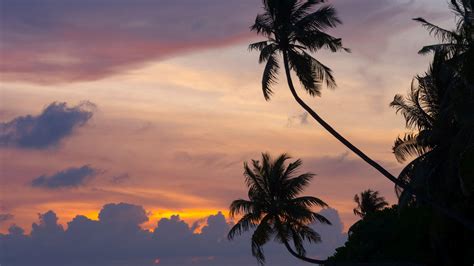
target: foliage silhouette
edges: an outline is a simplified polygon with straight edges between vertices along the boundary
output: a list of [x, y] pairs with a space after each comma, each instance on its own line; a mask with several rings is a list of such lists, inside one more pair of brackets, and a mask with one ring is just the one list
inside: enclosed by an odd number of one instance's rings
[[383, 197], [379, 196], [379, 191], [373, 191], [369, 189], [358, 194], [354, 195], [354, 200], [357, 204], [357, 207], [353, 209], [354, 214], [359, 216], [363, 218], [367, 215], [369, 215], [384, 208], [389, 205], [388, 204]]
[[387, 264], [394, 265], [436, 265], [430, 249], [429, 234], [429, 222], [431, 218], [431, 213], [428, 209], [414, 207], [406, 208], [399, 212], [398, 207], [394, 205], [391, 207], [385, 208], [366, 215], [349, 229], [349, 233], [348, 240], [343, 247], [337, 248], [335, 254], [328, 258], [328, 265], [359, 265], [356, 263], [371, 265], [383, 265]]
[[413, 190], [402, 180], [397, 178], [346, 139], [326, 122], [310, 107], [300, 98], [292, 82], [291, 71], [295, 72], [304, 90], [311, 96], [319, 96], [322, 84], [326, 83], [327, 87], [334, 88], [336, 84], [331, 69], [310, 55], [311, 52], [316, 52], [324, 48], [335, 52], [344, 50], [349, 52], [349, 49], [343, 47], [341, 39], [332, 36], [324, 32], [327, 29], [336, 27], [341, 22], [333, 6], [327, 5], [315, 10], [316, 5], [326, 2], [323, 0], [263, 0], [264, 13], [257, 15], [255, 23], [249, 28], [268, 39], [267, 40], [250, 44], [248, 49], [260, 51], [259, 63], [265, 63], [262, 81], [262, 88], [264, 97], [268, 101], [273, 93], [272, 85], [276, 83], [280, 66], [278, 60], [280, 54], [283, 58], [283, 63], [289, 88], [295, 100], [306, 111], [325, 129], [348, 148], [366, 162], [399, 187], [403, 188], [408, 194], [416, 194], [418, 199], [429, 203], [441, 212], [474, 231], [474, 223], [466, 219], [455, 212], [446, 208], [439, 203]]
[[[420, 22], [442, 43], [422, 47], [420, 54], [433, 53], [433, 60], [428, 71], [423, 75], [415, 77], [407, 97], [396, 95], [391, 105], [405, 117], [408, 132], [403, 136], [396, 139], [393, 149], [396, 158], [401, 162], [405, 162], [411, 157], [416, 157], [407, 164], [398, 177], [402, 182], [407, 183], [420, 195], [430, 198], [434, 198], [448, 208], [468, 219], [474, 220], [474, 160], [471, 155], [474, 148], [474, 102], [473, 41], [473, 15], [472, 8], [474, 1], [466, 0], [451, 0], [451, 6], [457, 18], [457, 26], [455, 30], [449, 31], [441, 28], [421, 18], [414, 19]], [[474, 233], [460, 227], [434, 212], [430, 224], [430, 243], [434, 250], [433, 255], [443, 265], [457, 265], [467, 263], [461, 259], [473, 253], [472, 245], [461, 245], [457, 243], [467, 243], [464, 239], [473, 239]], [[402, 208], [424, 205], [418, 197], [414, 197], [402, 187], [397, 186], [396, 191], [399, 198], [399, 204]]]
[[[312, 207], [327, 207], [326, 203], [319, 198], [308, 196], [298, 197], [314, 176], [312, 173], [296, 174], [302, 163], [300, 159], [286, 165], [286, 161], [291, 158], [285, 153], [273, 160], [268, 153], [263, 153], [261, 161], [253, 160], [250, 167], [248, 163], [244, 163], [244, 173], [246, 185], [249, 189], [248, 194], [249, 200], [239, 199], [232, 202], [230, 206], [230, 216], [243, 215], [227, 234], [230, 240], [244, 232], [255, 228], [251, 241], [252, 245], [252, 254], [262, 266], [266, 262], [262, 247], [273, 237], [279, 242], [283, 243], [290, 253], [297, 258], [307, 262], [319, 264], [326, 261], [307, 258], [303, 242], [314, 243], [321, 241], [320, 235], [311, 228], [310, 224], [316, 222], [331, 224], [324, 216], [312, 211]], [[295, 249], [290, 245], [291, 241]]]

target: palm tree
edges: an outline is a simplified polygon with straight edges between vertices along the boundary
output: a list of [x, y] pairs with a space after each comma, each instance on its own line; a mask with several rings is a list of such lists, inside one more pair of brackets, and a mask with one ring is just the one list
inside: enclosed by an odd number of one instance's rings
[[357, 204], [357, 207], [353, 209], [354, 214], [359, 216], [363, 218], [367, 215], [369, 215], [381, 210], [388, 205], [384, 198], [380, 196], [378, 191], [373, 191], [369, 189], [362, 192], [354, 196], [354, 200]]
[[[292, 255], [304, 261], [319, 264], [324, 263], [325, 261], [305, 257], [306, 251], [303, 245], [305, 241], [312, 243], [321, 241], [320, 235], [311, 228], [310, 224], [316, 222], [331, 224], [324, 216], [312, 211], [312, 207], [327, 207], [327, 204], [318, 198], [309, 196], [297, 197], [314, 176], [311, 172], [297, 175], [297, 171], [303, 162], [299, 159], [287, 165], [285, 163], [290, 157], [284, 153], [274, 160], [267, 153], [263, 153], [261, 162], [257, 160], [252, 160], [251, 167], [244, 162], [244, 173], [246, 184], [249, 189], [248, 194], [249, 200], [240, 199], [233, 201], [230, 207], [230, 216], [243, 215], [241, 219], [232, 227], [228, 234], [230, 240], [246, 231], [255, 228], [252, 238], [252, 253], [257, 259], [260, 264], [264, 265], [265, 259], [262, 247], [273, 237], [284, 245]], [[295, 249], [290, 244], [291, 240]]]
[[[406, 126], [410, 131], [395, 140], [393, 152], [397, 160], [402, 163], [410, 157], [416, 157], [413, 161], [409, 162], [401, 172], [398, 178], [405, 183], [409, 183], [413, 189], [420, 191], [428, 191], [432, 193], [435, 175], [442, 172], [441, 166], [446, 161], [450, 146], [457, 130], [450, 93], [450, 89], [456, 81], [453, 71], [445, 65], [445, 54], [440, 51], [435, 53], [434, 59], [427, 73], [421, 76], [417, 76], [414, 80], [407, 96], [396, 95], [390, 106], [403, 115], [406, 121]], [[405, 192], [403, 188], [396, 187], [400, 207], [415, 202], [411, 195]]]
[[255, 22], [251, 27], [251, 31], [255, 31], [268, 40], [249, 44], [249, 50], [260, 50], [259, 63], [265, 63], [262, 81], [262, 87], [264, 98], [268, 101], [273, 93], [272, 87], [276, 82], [279, 69], [278, 56], [282, 56], [287, 82], [292, 95], [298, 104], [316, 120], [325, 129], [348, 148], [366, 162], [399, 187], [403, 188], [406, 192], [417, 196], [417, 198], [430, 204], [441, 212], [474, 230], [474, 224], [434, 201], [422, 195], [417, 193], [407, 184], [393, 175], [346, 139], [324, 120], [300, 98], [292, 82], [291, 71], [295, 72], [302, 85], [303, 89], [311, 96], [319, 96], [322, 84], [326, 83], [327, 87], [334, 88], [336, 84], [331, 69], [310, 55], [324, 48], [335, 52], [344, 50], [349, 52], [349, 49], [343, 47], [341, 39], [331, 36], [323, 31], [341, 24], [334, 7], [327, 5], [315, 10], [316, 5], [326, 2], [322, 0], [263, 0], [264, 13], [257, 15]]
[[[474, 187], [472, 183], [473, 176], [463, 174], [462, 165], [466, 152], [474, 143], [474, 122], [471, 118], [471, 124], [466, 126], [464, 119], [456, 111], [460, 105], [459, 99], [456, 95], [464, 86], [464, 82], [456, 70], [446, 58], [445, 51], [440, 50], [435, 52], [433, 61], [427, 73], [416, 77], [407, 96], [396, 95], [391, 105], [405, 117], [408, 132], [402, 137], [398, 137], [394, 143], [393, 150], [396, 158], [401, 162], [405, 162], [411, 157], [416, 157], [406, 165], [399, 175], [399, 179], [408, 184], [420, 194], [430, 198], [435, 198], [445, 206], [462, 213], [464, 218], [474, 219], [473, 197]], [[458, 226], [442, 216], [434, 215], [430, 218], [430, 238], [432, 247], [443, 252], [436, 252], [432, 255], [446, 265], [460, 265], [466, 263], [458, 260], [470, 253], [469, 246], [458, 247], [457, 244], [473, 237], [473, 232]], [[396, 187], [400, 207], [419, 205], [423, 203], [402, 188]], [[471, 104], [470, 111], [464, 114], [474, 114]], [[465, 98], [469, 99], [469, 94], [461, 93]]]
[[[417, 76], [407, 97], [396, 95], [391, 105], [405, 117], [407, 127], [411, 132], [406, 133], [403, 138], [397, 138], [394, 145], [393, 150], [396, 157], [400, 162], [405, 162], [410, 155], [418, 157], [408, 164], [398, 177], [403, 183], [409, 183], [413, 189], [420, 191], [427, 191], [431, 197], [453, 199], [471, 194], [472, 188], [468, 188], [461, 174], [456, 175], [457, 169], [464, 153], [474, 147], [474, 119], [472, 115], [474, 111], [474, 14], [473, 10], [474, 0], [451, 0], [450, 5], [455, 14], [457, 22], [455, 30], [446, 30], [429, 22], [422, 18], [413, 19], [419, 22], [442, 43], [425, 46], [418, 52], [421, 54], [434, 53], [434, 58], [429, 70], [424, 76]], [[413, 197], [402, 188], [397, 186], [397, 191], [401, 206], [414, 201]]]
[[471, 83], [474, 82], [474, 4], [474, 0], [450, 0], [450, 7], [456, 17], [456, 28], [453, 30], [448, 30], [433, 24], [422, 18], [415, 18], [414, 20], [419, 22], [433, 35], [438, 39], [441, 43], [424, 46], [419, 52], [422, 55], [433, 52], [443, 52], [452, 66], [457, 69], [464, 78]]

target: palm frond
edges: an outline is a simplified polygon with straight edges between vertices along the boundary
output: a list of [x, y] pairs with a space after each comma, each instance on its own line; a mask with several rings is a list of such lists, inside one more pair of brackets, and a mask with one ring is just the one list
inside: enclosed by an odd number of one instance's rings
[[296, 174], [297, 171], [302, 164], [302, 160], [301, 159], [297, 159], [297, 160], [289, 164], [288, 165], [285, 171], [282, 176], [282, 180], [287, 180], [293, 178], [293, 175]]
[[260, 219], [260, 216], [253, 213], [248, 213], [241, 218], [230, 230], [227, 236], [228, 239], [231, 240], [237, 235], [241, 235], [244, 232], [256, 227], [257, 226]]
[[315, 5], [325, 2], [325, 0], [309, 0], [307, 1], [301, 1], [297, 4], [292, 12], [292, 22], [294, 23], [300, 20], [304, 17], [310, 14], [313, 9]]
[[423, 109], [413, 101], [416, 93], [412, 90], [408, 97], [406, 98], [399, 94], [395, 95], [394, 100], [390, 103], [390, 107], [396, 108], [396, 113], [400, 113], [404, 116], [406, 123], [406, 128], [416, 128], [420, 130], [424, 128], [425, 125], [429, 125], [426, 115]]
[[328, 207], [328, 206], [325, 202], [318, 198], [310, 196], [302, 196], [304, 197], [300, 197], [292, 199], [291, 198], [291, 203], [294, 204], [301, 205], [307, 207]]
[[253, 233], [251, 241], [252, 241], [252, 255], [257, 258], [258, 262], [263, 265], [265, 261], [265, 258], [262, 246], [269, 241], [274, 231], [273, 230], [272, 226], [269, 224], [272, 217], [270, 215], [266, 215], [262, 220]]
[[305, 56], [311, 59], [313, 63], [313, 67], [314, 67], [317, 73], [317, 76], [321, 77], [321, 79], [326, 81], [326, 84], [328, 88], [335, 88], [337, 85], [331, 69], [323, 64], [319, 61], [310, 55], [305, 52], [304, 51]]
[[276, 58], [275, 54], [273, 54], [268, 57], [266, 65], [263, 73], [262, 82], [262, 89], [264, 97], [266, 101], [269, 101], [273, 92], [271, 86], [276, 83], [279, 67], [278, 61]]
[[431, 53], [443, 53], [448, 52], [454, 49], [456, 45], [451, 43], [444, 43], [440, 44], [436, 44], [424, 46], [418, 52], [419, 54], [424, 55]]
[[320, 8], [316, 11], [312, 13], [305, 16], [295, 23], [295, 27], [298, 28], [308, 30], [316, 30], [320, 31], [329, 28], [335, 28], [338, 24], [342, 24], [341, 20], [337, 17], [337, 13], [334, 7], [328, 5]]
[[412, 19], [419, 22], [423, 25], [421, 26], [425, 27], [429, 32], [431, 36], [432, 34], [434, 37], [439, 39], [440, 41], [444, 42], [448, 41], [449, 42], [455, 42], [458, 37], [456, 33], [452, 31], [447, 30], [433, 24], [420, 17]]
[[261, 34], [267, 37], [270, 37], [273, 31], [274, 23], [272, 17], [267, 13], [263, 13], [256, 16], [255, 22], [250, 28], [251, 31], [255, 31], [259, 34]]
[[273, 43], [271, 43], [263, 48], [260, 53], [259, 58], [259, 63], [262, 63], [268, 61], [268, 59], [272, 56], [276, 56], [277, 46]]
[[295, 31], [295, 40], [301, 44], [304, 47], [308, 49], [312, 52], [316, 52], [322, 48], [326, 48], [332, 51], [332, 52], [336, 52], [340, 50], [345, 50], [346, 52], [350, 52], [350, 49], [344, 48], [342, 44], [342, 39], [334, 37], [326, 33], [319, 31], [310, 31], [298, 28]]
[[285, 194], [285, 198], [293, 198], [304, 190], [304, 188], [308, 185], [310, 181], [315, 175], [316, 174], [310, 173], [305, 173], [290, 179], [286, 181], [283, 185], [283, 190]]
[[247, 214], [253, 212], [253, 211], [255, 208], [255, 203], [251, 201], [240, 199], [236, 200], [234, 200], [231, 204], [229, 208], [230, 212], [229, 213], [230, 217], [234, 217], [239, 214]]
[[297, 75], [299, 80], [303, 86], [303, 87], [308, 94], [312, 96], [320, 96], [320, 92], [321, 88], [320, 83], [322, 78], [317, 76], [316, 70], [313, 64], [313, 60], [302, 53], [292, 50], [288, 50], [288, 56], [290, 67], [294, 70]]
[[248, 46], [248, 50], [251, 51], [255, 50], [260, 51], [261, 51], [270, 44], [268, 44], [268, 41], [267, 41], [262, 41], [254, 43], [253, 43]]
[[244, 162], [244, 173], [245, 181], [248, 187], [256, 192], [256, 193], [261, 194], [265, 194], [266, 192], [265, 185], [263, 181], [260, 176], [256, 175], [250, 167], [249, 167], [247, 162]]
[[417, 138], [419, 134], [410, 133], [406, 133], [403, 138], [398, 137], [395, 141], [392, 149], [397, 161], [402, 162], [406, 161], [409, 156], [420, 156], [424, 154], [431, 149], [429, 147], [425, 146], [420, 143]]

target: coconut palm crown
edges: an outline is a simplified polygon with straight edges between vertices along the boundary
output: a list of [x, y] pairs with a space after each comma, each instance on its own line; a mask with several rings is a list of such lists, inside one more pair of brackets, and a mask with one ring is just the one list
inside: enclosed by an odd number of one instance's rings
[[262, 80], [262, 88], [265, 99], [269, 101], [273, 92], [271, 87], [276, 81], [279, 69], [278, 55], [282, 54], [286, 63], [287, 59], [291, 69], [295, 71], [304, 89], [312, 96], [320, 95], [321, 85], [324, 80], [329, 88], [333, 88], [337, 85], [330, 69], [308, 53], [315, 52], [323, 48], [327, 48], [334, 52], [341, 50], [350, 51], [343, 47], [340, 38], [336, 38], [324, 32], [326, 29], [335, 27], [342, 23], [337, 16], [336, 11], [332, 6], [327, 5], [315, 10], [315, 6], [321, 4], [325, 0], [310, 0], [306, 1], [294, 0], [263, 0], [264, 8], [264, 13], [258, 15], [250, 29], [264, 36], [268, 40], [250, 44], [248, 49], [260, 51], [259, 62], [266, 63]]
[[[310, 224], [318, 222], [330, 225], [330, 221], [323, 216], [313, 211], [311, 207], [327, 207], [326, 203], [319, 198], [308, 196], [298, 197], [313, 177], [312, 173], [296, 174], [302, 163], [299, 159], [286, 165], [286, 161], [291, 158], [284, 153], [274, 160], [265, 152], [261, 161], [252, 160], [251, 165], [244, 163], [244, 170], [245, 182], [249, 189], [248, 194], [249, 200], [239, 199], [232, 202], [230, 206], [230, 216], [243, 215], [227, 234], [230, 240], [248, 230], [255, 229], [251, 238], [252, 254], [262, 266], [266, 262], [262, 246], [273, 238], [279, 242], [284, 244], [292, 255], [307, 262], [318, 263], [323, 263], [324, 261], [305, 257], [306, 251], [303, 245], [305, 241], [310, 243], [321, 242], [320, 235], [311, 228]], [[293, 242], [294, 250], [289, 243]]]
[[359, 216], [363, 218], [364, 217], [371, 214], [383, 209], [384, 207], [388, 206], [388, 204], [383, 197], [379, 196], [379, 191], [373, 191], [369, 189], [362, 192], [354, 196], [354, 200], [357, 204], [357, 207], [353, 209], [354, 214]]

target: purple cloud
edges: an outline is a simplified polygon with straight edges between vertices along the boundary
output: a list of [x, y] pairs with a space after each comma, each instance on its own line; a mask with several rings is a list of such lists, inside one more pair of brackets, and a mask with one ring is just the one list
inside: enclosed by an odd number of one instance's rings
[[72, 167], [62, 171], [56, 173], [50, 176], [44, 175], [38, 177], [32, 180], [31, 185], [34, 187], [51, 189], [68, 188], [73, 188], [78, 187], [83, 185], [90, 179], [97, 175], [99, 171], [93, 168], [88, 165], [85, 165], [81, 167]]
[[[77, 216], [69, 223], [66, 230], [58, 222], [58, 218], [54, 212], [49, 211], [39, 216], [39, 222], [33, 224], [31, 234], [25, 235], [24, 230], [16, 226], [11, 226], [8, 234], [0, 234], [0, 245], [3, 249], [0, 253], [0, 263], [13, 266], [26, 265], [90, 265], [94, 266], [125, 265], [151, 266], [156, 265], [257, 265], [256, 260], [251, 256], [250, 247], [250, 235], [246, 234], [231, 242], [227, 240], [226, 235], [231, 225], [225, 219], [224, 215], [220, 213], [208, 217], [205, 224], [200, 233], [194, 232], [194, 228], [188, 225], [177, 216], [161, 219], [153, 232], [141, 229], [140, 225], [148, 219], [146, 212], [142, 206], [125, 203], [106, 204], [100, 212], [98, 221], [91, 220], [84, 216]], [[342, 224], [336, 209], [327, 209], [320, 212], [328, 217], [334, 226], [315, 226], [323, 239], [322, 243], [308, 247], [308, 253], [315, 256], [326, 257], [345, 242], [346, 236], [342, 231]], [[304, 265], [304, 263], [295, 259], [280, 245], [276, 243], [269, 243], [265, 248], [269, 265]]]
[[176, 54], [194, 50], [225, 45], [251, 36], [247, 29], [253, 15], [252, 11], [258, 4], [258, 0], [236, 1], [202, 0], [198, 1], [177, 1], [167, 0], [157, 1], [139, 0], [132, 3], [125, 1], [90, 0], [82, 1], [31, 0], [19, 2], [8, 0], [2, 4], [2, 15], [0, 19], [3, 31], [0, 69], [3, 79], [32, 81], [38, 83], [55, 83], [59, 82], [98, 79], [121, 72], [151, 60], [162, 59]]
[[93, 115], [94, 104], [86, 101], [69, 108], [65, 102], [61, 103], [54, 102], [45, 108], [42, 113], [36, 116], [30, 115], [18, 117], [8, 122], [0, 123], [0, 146], [13, 146], [22, 148], [41, 149], [57, 146], [61, 140], [71, 135], [75, 129], [84, 125]]

